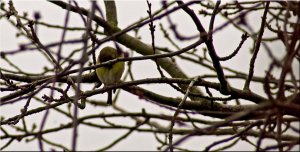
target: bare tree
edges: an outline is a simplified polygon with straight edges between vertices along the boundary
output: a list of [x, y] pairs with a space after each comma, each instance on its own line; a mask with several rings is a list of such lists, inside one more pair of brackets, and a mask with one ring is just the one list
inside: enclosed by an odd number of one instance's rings
[[[288, 151], [299, 147], [300, 87], [299, 81], [300, 37], [300, 1], [232, 1], [228, 2], [196, 1], [161, 1], [159, 9], [153, 9], [150, 1], [143, 2], [149, 10], [137, 10], [147, 15], [123, 29], [118, 24], [117, 6], [114, 1], [104, 1], [105, 10], [95, 1], [90, 1], [90, 7], [84, 7], [75, 1], [48, 1], [48, 5], [59, 8], [65, 12], [63, 25], [43, 22], [42, 14], [36, 12], [33, 17], [19, 12], [13, 1], [1, 2], [0, 22], [8, 21], [17, 31], [16, 40], [23, 39], [14, 50], [1, 50], [1, 149], [5, 150], [21, 141], [32, 142], [36, 141], [40, 151], [54, 149], [70, 151], [83, 150], [109, 150], [128, 138], [132, 133], [152, 134], [156, 142], [156, 150], [162, 151], [185, 150], [225, 150], [237, 146], [240, 142], [252, 146], [252, 150], [261, 151], [273, 150]], [[115, 63], [126, 62], [126, 68], [122, 82], [103, 88], [94, 71], [99, 67]], [[85, 147], [80, 139], [88, 127], [96, 131], [108, 132], [115, 135], [107, 136], [110, 140], [95, 145], [97, 149]], [[96, 65], [96, 58], [100, 49], [109, 44], [124, 54], [126, 58], [120, 58]], [[24, 62], [39, 58], [32, 54], [38, 54], [46, 61], [38, 64], [44, 67], [41, 72], [24, 70], [15, 62], [18, 55]], [[156, 66], [150, 75], [144, 74], [142, 79], [137, 79], [134, 65], [141, 64], [148, 60]], [[214, 41], [218, 34], [225, 31], [240, 33], [239, 41], [230, 34], [221, 37], [231, 41], [235, 48], [231, 50]], [[61, 36], [51, 42], [42, 42], [41, 37], [43, 29], [61, 31]], [[98, 99], [105, 92], [117, 89], [112, 106], [106, 105], [106, 101]], [[180, 19], [175, 16], [179, 13], [191, 22], [180, 28]], [[72, 15], [77, 15], [81, 20], [77, 27], [70, 26]], [[1, 43], [6, 43], [5, 35], [12, 34], [1, 27]], [[58, 139], [64, 136], [66, 130], [72, 131], [65, 136], [71, 140], [67, 143], [60, 143]], [[237, 59], [243, 61], [240, 66], [228, 66], [228, 63]], [[195, 140], [200, 144], [188, 147], [184, 144], [189, 140]], [[134, 112], [124, 105], [135, 105], [139, 110]], [[219, 136], [206, 144], [201, 144], [206, 138]], [[185, 63], [194, 67], [190, 69], [179, 68]], [[197, 75], [191, 77], [184, 71], [191, 70]], [[49, 125], [52, 118], [61, 121], [53, 125]], [[173, 91], [158, 92], [163, 86]], [[86, 140], [98, 140], [99, 135], [95, 135]], [[264, 71], [263, 75], [256, 74], [259, 67]], [[140, 34], [147, 27], [148, 35]], [[184, 29], [192, 26], [196, 29], [190, 34], [191, 29]], [[80, 32], [71, 38], [66, 35]], [[4, 111], [14, 111], [13, 114], [4, 114]], [[116, 1], [121, 4], [125, 6], [127, 2]], [[209, 21], [206, 28], [203, 20]], [[267, 64], [259, 65], [263, 59]], [[133, 97], [138, 97], [137, 101], [131, 101]], [[123, 131], [116, 136], [113, 132]], [[146, 143], [134, 143], [132, 146]], [[239, 56], [242, 52], [247, 56]], [[49, 138], [53, 134], [57, 138]], [[79, 144], [85, 149], [78, 148]], [[246, 43], [252, 47], [245, 47]], [[139, 104], [148, 105], [144, 107]]]

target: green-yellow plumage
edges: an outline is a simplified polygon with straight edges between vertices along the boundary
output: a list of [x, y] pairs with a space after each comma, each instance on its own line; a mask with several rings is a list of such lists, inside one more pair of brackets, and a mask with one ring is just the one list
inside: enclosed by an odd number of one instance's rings
[[[120, 81], [120, 79], [124, 70], [124, 62], [118, 62], [111, 65], [103, 66], [96, 69], [96, 73], [99, 80], [105, 85], [103, 86], [107, 86], [115, 84]], [[116, 58], [120, 58], [124, 57], [120, 54], [118, 54], [117, 50], [111, 47], [106, 47], [101, 50], [97, 60], [97, 63], [103, 63], [107, 61], [112, 60]], [[111, 89], [108, 93], [108, 97], [107, 104], [112, 104], [112, 91]]]

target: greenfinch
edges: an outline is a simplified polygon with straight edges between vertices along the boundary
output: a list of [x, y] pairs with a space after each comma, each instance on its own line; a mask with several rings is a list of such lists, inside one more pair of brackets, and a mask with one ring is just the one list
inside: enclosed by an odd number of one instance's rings
[[[111, 85], [113, 85], [119, 82], [123, 73], [124, 69], [124, 62], [118, 62], [116, 63], [107, 65], [100, 67], [96, 69], [96, 74], [98, 78], [104, 85], [104, 87]], [[97, 64], [102, 63], [118, 58], [123, 58], [123, 55], [115, 49], [111, 47], [104, 47], [100, 52], [99, 57], [98, 55]], [[110, 90], [109, 89], [108, 94], [107, 104], [111, 105], [112, 103], [112, 90]]]

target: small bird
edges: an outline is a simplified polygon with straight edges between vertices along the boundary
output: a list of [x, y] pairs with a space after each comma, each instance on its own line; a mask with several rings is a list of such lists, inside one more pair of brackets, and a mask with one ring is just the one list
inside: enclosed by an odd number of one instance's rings
[[[98, 78], [104, 85], [104, 87], [118, 83], [120, 80], [124, 70], [124, 62], [116, 62], [118, 63], [111, 64], [97, 68], [96, 70], [96, 74]], [[100, 53], [97, 60], [97, 64], [102, 63], [118, 58], [123, 58], [123, 57], [122, 53], [111, 47], [104, 47], [100, 52]], [[107, 104], [111, 105], [112, 103], [112, 90], [110, 90], [109, 89], [108, 94]]]

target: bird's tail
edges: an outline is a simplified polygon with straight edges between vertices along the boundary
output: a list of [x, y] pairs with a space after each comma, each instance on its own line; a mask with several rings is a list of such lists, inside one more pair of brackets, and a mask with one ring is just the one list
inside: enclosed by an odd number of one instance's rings
[[112, 105], [112, 90], [109, 90], [108, 92], [108, 96], [107, 103], [108, 105]]

